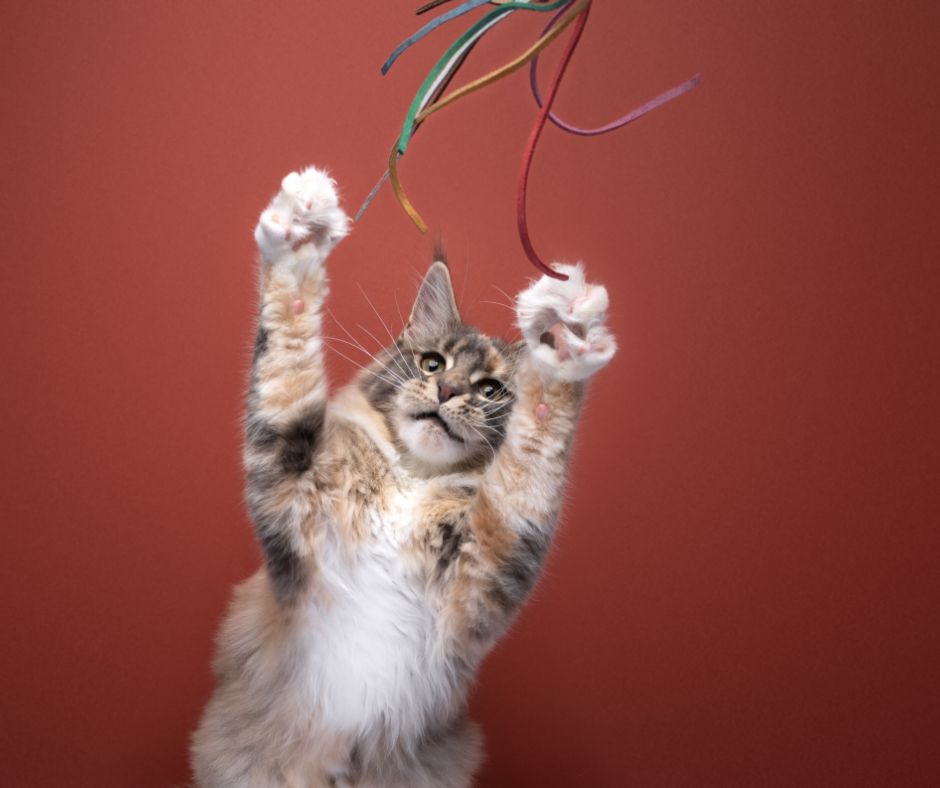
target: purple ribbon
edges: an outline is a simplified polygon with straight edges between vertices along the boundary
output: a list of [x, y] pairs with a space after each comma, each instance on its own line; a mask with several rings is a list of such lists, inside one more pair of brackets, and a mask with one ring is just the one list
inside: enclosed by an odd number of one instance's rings
[[[555, 125], [567, 132], [581, 136], [598, 136], [620, 128], [640, 118], [651, 111], [676, 98], [690, 91], [700, 83], [701, 79], [700, 75], [696, 74], [688, 80], [668, 90], [617, 119], [598, 127], [590, 129], [583, 128], [569, 124], [553, 112], [549, 112], [548, 117]], [[538, 85], [538, 54], [531, 60], [530, 71], [530, 83], [533, 95], [539, 107], [543, 108], [543, 100]], [[548, 23], [542, 35], [552, 28], [567, 9], [567, 5]]]

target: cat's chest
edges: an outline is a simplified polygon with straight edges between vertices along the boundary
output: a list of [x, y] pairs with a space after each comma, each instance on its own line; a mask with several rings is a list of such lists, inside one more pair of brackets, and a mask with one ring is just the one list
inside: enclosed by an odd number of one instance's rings
[[418, 538], [425, 526], [424, 522], [429, 501], [433, 499], [434, 489], [432, 485], [424, 481], [392, 476], [381, 496], [365, 509], [366, 525], [366, 541], [372, 543], [371, 547], [380, 549], [384, 545], [402, 551], [407, 550], [411, 542]]
[[321, 563], [324, 595], [310, 604], [305, 624], [306, 681], [308, 690], [330, 725], [343, 730], [361, 730], [377, 724], [419, 731], [431, 712], [450, 704], [452, 673], [444, 662], [439, 643], [439, 611], [427, 593], [427, 583], [421, 568], [420, 543], [429, 500], [435, 494], [426, 484], [401, 484], [383, 498], [382, 505], [368, 508], [361, 540], [352, 551], [338, 550]]

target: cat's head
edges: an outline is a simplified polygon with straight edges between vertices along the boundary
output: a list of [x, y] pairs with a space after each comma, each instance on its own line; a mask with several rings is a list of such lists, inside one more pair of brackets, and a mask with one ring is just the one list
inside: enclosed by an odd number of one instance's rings
[[448, 268], [443, 262], [434, 262], [422, 281], [408, 322], [395, 344], [383, 351], [362, 377], [361, 384], [373, 406], [383, 414], [400, 447], [409, 459], [431, 471], [444, 471], [488, 462], [502, 441], [514, 400], [513, 377], [519, 347], [498, 338], [488, 337], [475, 328], [463, 323], [458, 312]]

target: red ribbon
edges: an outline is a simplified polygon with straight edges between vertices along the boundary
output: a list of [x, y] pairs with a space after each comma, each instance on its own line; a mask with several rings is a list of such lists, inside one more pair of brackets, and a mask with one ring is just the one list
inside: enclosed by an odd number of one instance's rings
[[539, 256], [532, 245], [528, 228], [526, 205], [528, 178], [535, 149], [544, 128], [565, 72], [582, 34], [591, 8], [590, 2], [574, 24], [574, 28], [558, 66], [547, 96], [531, 132], [524, 152], [518, 187], [517, 202], [517, 221], [521, 243], [530, 261], [547, 276], [562, 280], [568, 280], [567, 276], [548, 267]]

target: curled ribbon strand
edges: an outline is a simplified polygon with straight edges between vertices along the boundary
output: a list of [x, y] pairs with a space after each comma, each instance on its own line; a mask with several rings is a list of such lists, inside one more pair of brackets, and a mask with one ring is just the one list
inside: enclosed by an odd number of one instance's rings
[[[599, 136], [620, 128], [642, 117], [654, 109], [688, 92], [699, 84], [701, 80], [700, 75], [696, 74], [688, 80], [666, 91], [622, 116], [604, 125], [590, 129], [578, 127], [564, 121], [553, 112], [549, 112], [548, 119], [554, 124], [565, 131], [581, 136]], [[542, 108], [543, 102], [538, 83], [538, 55], [530, 62], [530, 87], [538, 107]], [[556, 25], [564, 12], [563, 8], [548, 24], [543, 31], [543, 35]]]
[[[558, 66], [547, 97], [530, 134], [523, 158], [517, 195], [517, 221], [520, 238], [523, 248], [532, 263], [546, 275], [563, 281], [569, 279], [566, 275], [552, 269], [544, 263], [535, 250], [529, 235], [526, 206], [528, 178], [534, 153], [564, 75], [585, 27], [590, 10], [590, 0], [578, 13], [578, 21], [564, 51]], [[555, 29], [561, 28], [560, 24]]]
[[[476, 42], [484, 32], [518, 7], [528, 7], [534, 4], [507, 2], [485, 16], [452, 46], [430, 74], [413, 102], [405, 121], [402, 133], [390, 157], [389, 170], [390, 182], [397, 199], [406, 213], [421, 232], [426, 232], [428, 227], [406, 194], [399, 178], [397, 168], [397, 158], [405, 153], [410, 139], [418, 125], [433, 113], [520, 68], [534, 57], [575, 20], [579, 13], [590, 5], [591, 0], [563, 0], [535, 7], [544, 12], [562, 6], [564, 10], [576, 2], [575, 8], [561, 18], [556, 26], [545, 34], [535, 44], [514, 60], [423, 108], [424, 100], [433, 90], [434, 82], [447, 67], [447, 61], [455, 59], [462, 48]], [[394, 159], [396, 166], [391, 166]]]
[[[398, 46], [382, 66], [383, 76], [405, 51], [438, 27], [489, 2], [496, 7], [482, 16], [449, 47], [424, 79], [409, 107], [399, 135], [391, 149], [387, 170], [373, 188], [355, 216], [358, 221], [385, 181], [389, 180], [399, 203], [421, 232], [426, 232], [428, 227], [404, 191], [398, 172], [398, 161], [406, 152], [411, 139], [429, 116], [530, 63], [530, 87], [540, 110], [524, 151], [517, 193], [517, 218], [520, 240], [527, 257], [544, 274], [561, 279], [567, 278], [547, 266], [535, 251], [529, 234], [526, 208], [528, 179], [536, 146], [548, 120], [566, 132], [582, 136], [595, 136], [619, 129], [699, 85], [700, 77], [696, 75], [619, 118], [594, 129], [581, 128], [565, 121], [551, 111], [562, 80], [585, 27], [593, 0], [544, 0], [533, 2], [522, 0], [467, 0], [425, 25]], [[446, 94], [447, 88], [474, 47], [488, 30], [517, 10], [544, 12], [557, 11], [533, 46], [503, 66]], [[574, 27], [544, 100], [538, 88], [538, 54], [573, 23]], [[417, 10], [419, 15], [444, 4], [449, 0], [431, 0]]]
[[[409, 48], [434, 30], [447, 22], [490, 2], [490, 0], [468, 0], [468, 1], [438, 17], [425, 25], [398, 46], [381, 67], [381, 72], [383, 76], [388, 73], [395, 61]], [[440, 0], [436, 3], [430, 3], [416, 11], [419, 15], [448, 0]]]

